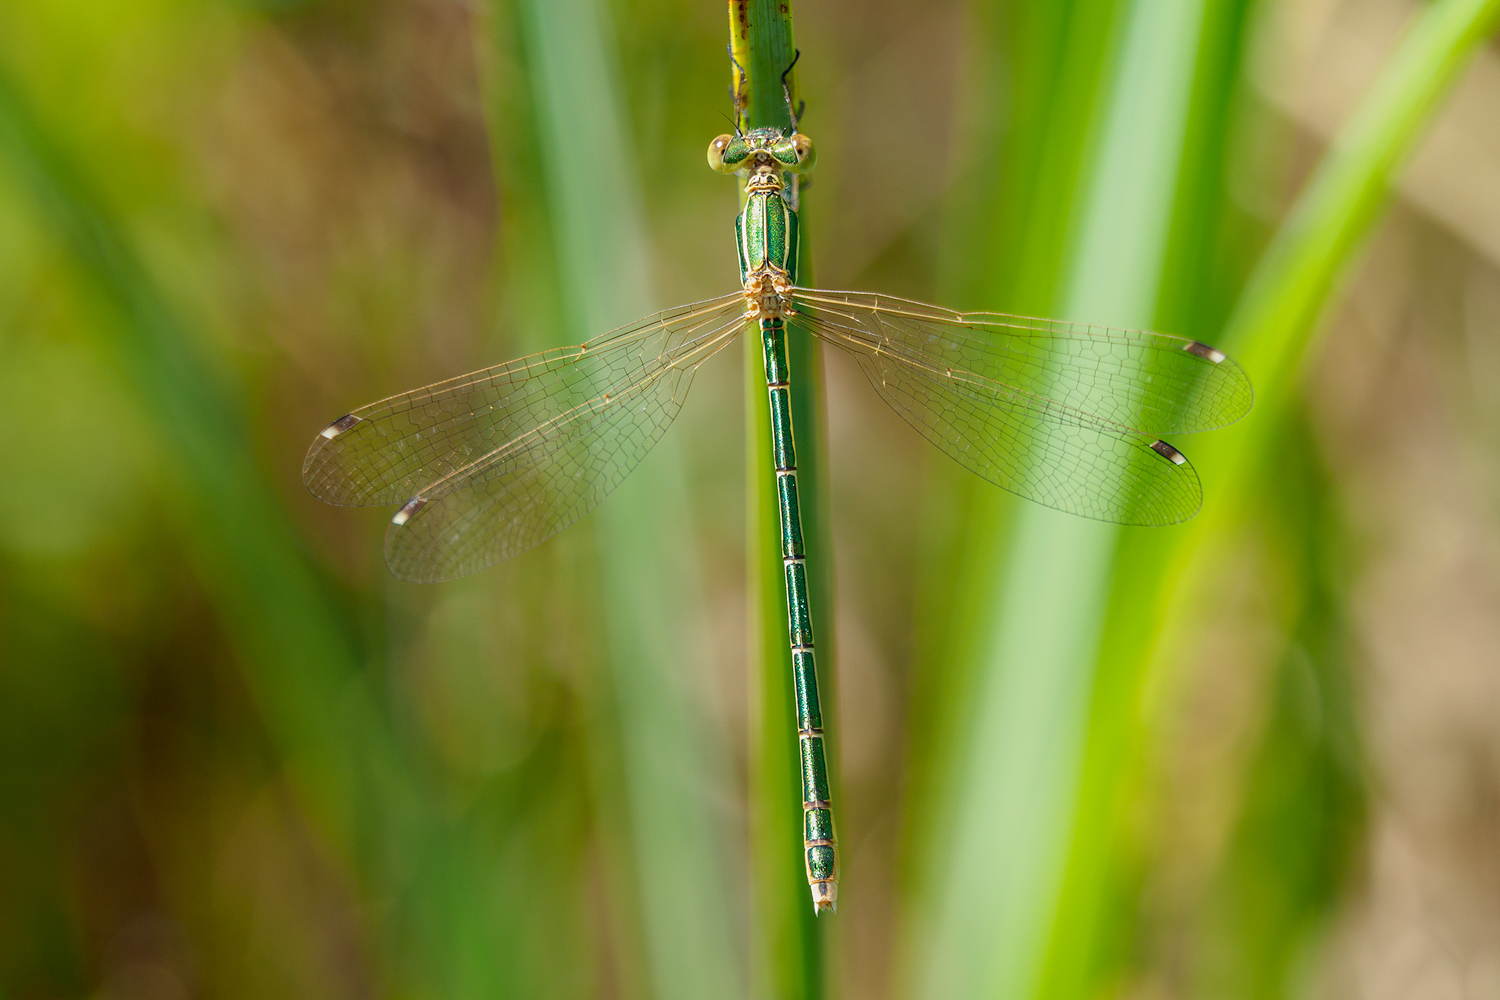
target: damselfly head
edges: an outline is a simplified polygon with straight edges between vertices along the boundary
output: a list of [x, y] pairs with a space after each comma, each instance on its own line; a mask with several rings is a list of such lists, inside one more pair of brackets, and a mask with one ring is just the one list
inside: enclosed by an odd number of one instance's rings
[[741, 135], [721, 135], [711, 142], [707, 156], [710, 167], [720, 173], [731, 174], [759, 169], [779, 169], [799, 173], [809, 172], [816, 163], [816, 152], [812, 142], [807, 136], [794, 132], [788, 135], [776, 128], [760, 128]]

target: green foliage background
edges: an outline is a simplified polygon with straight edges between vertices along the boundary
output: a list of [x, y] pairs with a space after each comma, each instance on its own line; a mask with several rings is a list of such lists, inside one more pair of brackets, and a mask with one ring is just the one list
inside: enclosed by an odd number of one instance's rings
[[[795, 10], [801, 94], [821, 161], [804, 208], [818, 281], [942, 303], [1171, 330], [1229, 349], [1257, 382], [1258, 408], [1236, 429], [1178, 443], [1200, 469], [1208, 501], [1198, 519], [1177, 529], [1118, 529], [1052, 514], [980, 484], [928, 448], [834, 356], [812, 403], [826, 418], [823, 561], [836, 570], [820, 629], [836, 752], [844, 882], [839, 915], [811, 930], [804, 897], [767, 882], [764, 680], [750, 665], [762, 593], [748, 562], [744, 373], [728, 355], [702, 374], [678, 427], [597, 514], [541, 548], [476, 578], [424, 589], [391, 581], [379, 560], [385, 512], [325, 509], [300, 488], [301, 455], [317, 429], [357, 404], [731, 289], [734, 188], [702, 161], [729, 110], [725, 7], [682, 0], [216, 0], [20, 0], [0, 31], [0, 982], [0, 997], [1266, 997], [1372, 995], [1393, 981], [1422, 996], [1481, 995], [1500, 981], [1500, 893], [1494, 892], [1500, 585], [1496, 512], [1500, 262], [1482, 234], [1500, 169], [1484, 109], [1498, 99], [1493, 0], [1022, 0], [920, 4], [804, 0]], [[1433, 135], [1448, 172], [1403, 168], [1458, 80], [1465, 89]]]

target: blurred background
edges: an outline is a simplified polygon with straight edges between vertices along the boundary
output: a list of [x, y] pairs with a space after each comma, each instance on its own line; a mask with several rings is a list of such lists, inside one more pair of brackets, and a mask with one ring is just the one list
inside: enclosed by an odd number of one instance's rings
[[359, 404], [734, 288], [736, 188], [702, 159], [729, 112], [725, 6], [686, 0], [20, 0], [0, 14], [0, 987], [4, 998], [371, 997], [1500, 997], [1500, 50], [1482, 44], [1396, 177], [1384, 214], [1278, 367], [1232, 317], [1295, 199], [1424, 6], [1405, 0], [801, 0], [795, 9], [801, 94], [821, 161], [804, 203], [817, 282], [944, 303], [1169, 330], [1226, 347], [1244, 360], [1261, 400], [1240, 427], [1176, 442], [1199, 467], [1208, 500], [1197, 521], [1170, 529], [1115, 529], [1039, 511], [969, 477], [887, 410], [847, 358], [826, 358], [827, 495], [836, 599], [824, 615], [844, 880], [839, 914], [819, 929], [821, 978], [786, 970], [751, 875], [755, 692], [747, 657], [745, 371], [733, 350], [706, 367], [668, 440], [599, 512], [539, 549], [471, 579], [423, 588], [390, 579], [379, 554], [388, 511], [325, 508], [302, 490], [299, 467], [315, 432]]

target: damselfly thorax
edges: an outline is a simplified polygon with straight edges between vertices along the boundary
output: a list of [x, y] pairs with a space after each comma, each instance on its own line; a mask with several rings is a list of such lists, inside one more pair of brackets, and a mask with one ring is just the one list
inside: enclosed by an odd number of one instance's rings
[[720, 136], [709, 149], [709, 164], [720, 172], [746, 171], [746, 204], [736, 223], [737, 249], [749, 320], [782, 317], [796, 311], [791, 295], [798, 252], [798, 217], [788, 193], [790, 172], [810, 170], [815, 158], [811, 141], [799, 134], [789, 136], [778, 129], [760, 129], [741, 136]]

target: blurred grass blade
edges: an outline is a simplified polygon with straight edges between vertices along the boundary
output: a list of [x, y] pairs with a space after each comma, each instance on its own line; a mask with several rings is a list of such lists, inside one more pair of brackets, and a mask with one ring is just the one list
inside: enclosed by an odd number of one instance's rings
[[1229, 324], [1223, 346], [1236, 352], [1249, 372], [1266, 387], [1262, 405], [1280, 397], [1291, 385], [1309, 339], [1309, 333], [1335, 286], [1387, 201], [1390, 179], [1478, 47], [1494, 30], [1500, 14], [1500, 0], [1437, 0], [1422, 13], [1309, 182], [1252, 277]]
[[[722, 750], [693, 711], [689, 681], [706, 663], [706, 616], [688, 500], [681, 435], [669, 433], [644, 464], [600, 507], [596, 524], [611, 675], [622, 754], [625, 804], [650, 996], [686, 1000], [706, 995], [730, 997], [741, 992], [730, 919], [725, 833], [709, 808], [709, 790], [726, 780]], [[649, 246], [629, 138], [602, 8], [595, 0], [528, 0], [521, 8], [533, 87], [566, 330], [557, 343], [579, 343], [658, 308], [650, 293]]]
[[[1223, 346], [1239, 358], [1258, 385], [1257, 409], [1252, 419], [1224, 434], [1222, 457], [1204, 465], [1206, 476], [1218, 479], [1228, 502], [1210, 509], [1159, 563], [1154, 579], [1144, 574], [1137, 583], [1143, 592], [1155, 594], [1155, 607], [1174, 610], [1166, 628], [1181, 622], [1184, 595], [1198, 591], [1224, 557], [1221, 540], [1273, 496], [1293, 418], [1300, 367], [1313, 348], [1319, 319], [1379, 218], [1390, 194], [1390, 181], [1472, 56], [1500, 20], [1498, 0], [1439, 0], [1423, 10], [1306, 185], [1245, 288], [1229, 320]], [[1234, 961], [1257, 972], [1243, 983], [1246, 996], [1282, 996], [1306, 947], [1305, 934], [1318, 932], [1325, 897], [1314, 880], [1286, 889], [1304, 909], [1296, 913], [1273, 907], [1233, 915], [1244, 922], [1232, 930]], [[1274, 716], [1245, 804], [1241, 828], [1247, 831], [1276, 813], [1278, 791], [1266, 787], [1259, 770], [1288, 752]], [[1302, 633], [1316, 610], [1316, 590], [1289, 612], [1288, 627]], [[1226, 861], [1227, 880], [1245, 877], [1237, 868], [1256, 858], [1240, 850]], [[1319, 767], [1324, 751], [1306, 747], [1304, 767]], [[1336, 668], [1329, 663], [1313, 664], [1316, 678]], [[1307, 851], [1325, 850], [1320, 838]], [[1287, 657], [1303, 655], [1293, 647]]]
[[1235, 823], [1198, 907], [1199, 938], [1204, 942], [1188, 974], [1196, 995], [1263, 1000], [1307, 995], [1307, 980], [1318, 975], [1305, 960], [1324, 936], [1369, 854], [1363, 825], [1368, 792], [1351, 653], [1357, 656], [1343, 566], [1352, 540], [1347, 521], [1338, 515], [1343, 499], [1322, 464], [1321, 447], [1304, 413], [1295, 413], [1278, 441], [1278, 475], [1256, 524], [1285, 583], [1281, 590], [1287, 641], [1268, 673], [1267, 716], [1259, 742], [1243, 773], [1244, 789]]
[[[384, 973], [394, 983], [438, 983], [453, 996], [481, 995], [457, 989], [447, 970], [476, 964], [458, 952], [480, 940], [469, 931], [489, 924], [487, 905], [470, 875], [467, 853], [426, 819], [434, 814], [390, 727], [388, 714], [366, 683], [353, 640], [353, 628], [324, 590], [255, 463], [234, 392], [220, 368], [199, 357], [192, 337], [84, 170], [66, 155], [8, 78], [0, 75], [0, 154], [76, 261], [80, 272], [118, 316], [116, 350], [146, 412], [155, 420], [176, 464], [174, 487], [164, 499], [206, 592], [239, 654], [241, 667], [304, 812], [344, 857], [352, 858], [376, 893], [405, 893], [416, 911], [437, 895], [445, 901], [443, 933], [410, 941], [398, 936], [402, 915], [394, 915], [385, 927]], [[418, 921], [419, 932], [438, 928]]]
[[[1040, 973], [1067, 855], [1089, 700], [1119, 529], [1028, 505], [1017, 511], [1012, 550], [994, 564], [986, 589], [993, 596], [981, 612], [991, 631], [978, 653], [969, 740], [954, 765], [958, 770], [946, 812], [952, 822], [937, 853], [946, 865], [935, 888], [935, 922], [922, 946], [919, 995], [928, 998], [1029, 996]], [[1137, 0], [1119, 19], [1110, 75], [1104, 79], [1092, 156], [1072, 197], [1070, 260], [1054, 310], [1065, 318], [1129, 326], [1149, 326], [1154, 316], [1188, 111], [1188, 98], [1203, 12], [1201, 0]]]
[[364, 734], [372, 743], [359, 751], [326, 721], [329, 708], [360, 686], [349, 624], [338, 616], [301, 555], [291, 531], [253, 463], [233, 391], [194, 354], [186, 329], [131, 247], [119, 224], [80, 168], [67, 157], [8, 77], [0, 75], [0, 155], [104, 301], [119, 314], [117, 352], [146, 411], [156, 420], [179, 465], [177, 490], [167, 499], [217, 611], [244, 656], [247, 675], [279, 745], [308, 795], [305, 806], [341, 838], [355, 838], [354, 812], [360, 808], [361, 751], [390, 762], [389, 738], [375, 731]]
[[1202, 586], [1201, 575], [1212, 571], [1221, 554], [1212, 540], [1225, 537], [1255, 507], [1266, 502], [1268, 486], [1276, 474], [1274, 452], [1287, 427], [1301, 364], [1313, 346], [1317, 321], [1387, 202], [1391, 174], [1401, 163], [1478, 46], [1500, 21], [1500, 0], [1440, 0], [1425, 9], [1305, 187], [1235, 305], [1221, 344], [1239, 359], [1255, 382], [1258, 400], [1250, 418], [1218, 434], [1214, 447], [1195, 454], [1200, 470], [1221, 500], [1212, 504], [1150, 560], [1143, 560], [1133, 584], [1137, 604], [1150, 610], [1158, 625], [1131, 653], [1145, 663], [1167, 633], [1193, 613], [1182, 598]]
[[[1222, 549], [1210, 540], [1230, 535], [1231, 526], [1270, 497], [1278, 471], [1267, 458], [1280, 447], [1298, 370], [1311, 342], [1317, 318], [1386, 200], [1389, 178], [1477, 45], [1494, 26], [1498, 5], [1492, 0], [1444, 0], [1427, 8], [1308, 184], [1247, 285], [1222, 337], [1207, 329], [1192, 331], [1226, 348], [1245, 366], [1257, 386], [1257, 405], [1250, 418], [1192, 453], [1211, 496], [1202, 516], [1184, 528], [1160, 533], [1159, 545], [1131, 537], [1115, 570], [1100, 688], [1092, 703], [1082, 799], [1070, 837], [1071, 856], [1045, 996], [1090, 996], [1107, 974], [1096, 966], [1111, 948], [1117, 954], [1128, 944], [1100, 929], [1100, 919], [1117, 927], [1129, 921], [1137, 903], [1128, 897], [1100, 903], [1125, 886], [1100, 882], [1125, 876], [1133, 760], [1148, 732], [1142, 701], [1154, 650], [1195, 612], [1182, 596], [1199, 588], [1199, 577], [1221, 564]], [[1242, 956], [1247, 966], [1266, 966], [1255, 982], [1279, 984], [1286, 963], [1294, 959], [1281, 934], [1302, 932], [1295, 914], [1276, 917], [1285, 927], [1257, 938], [1274, 951]], [[1204, 149], [1194, 154], [1213, 159], [1223, 154]], [[1101, 905], [1120, 909], [1101, 918]], [[1307, 906], [1323, 905], [1309, 895]]]
[[[1157, 635], [1163, 617], [1150, 592], [1141, 593], [1138, 581], [1152, 579], [1171, 543], [1171, 532], [1126, 531], [1116, 555], [1093, 690], [1067, 865], [1038, 996], [1053, 998], [1091, 997], [1116, 979], [1136, 952], [1133, 936], [1142, 909], [1136, 897], [1141, 866], [1137, 857], [1139, 811], [1130, 810], [1146, 742], [1141, 727], [1140, 697], [1147, 666], [1139, 654], [1145, 636]], [[1173, 216], [1155, 328], [1217, 343], [1220, 319], [1230, 306], [1223, 290], [1229, 282], [1215, 279], [1216, 253], [1227, 224], [1224, 178], [1230, 144], [1238, 134], [1232, 109], [1237, 107], [1252, 5], [1248, 0], [1205, 7]], [[1223, 502], [1216, 489], [1206, 502]]]

